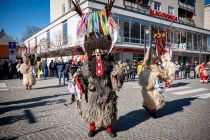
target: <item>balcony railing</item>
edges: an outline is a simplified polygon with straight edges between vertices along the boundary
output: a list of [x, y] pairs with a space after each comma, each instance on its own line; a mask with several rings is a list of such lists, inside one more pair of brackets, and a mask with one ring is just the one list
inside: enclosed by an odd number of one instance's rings
[[133, 3], [128, 0], [124, 0], [124, 4], [125, 8], [131, 10], [142, 13], [147, 13], [147, 12], [150, 8], [150, 6], [137, 4]]
[[186, 10], [194, 13], [195, 11], [195, 7], [186, 3], [179, 1], [179, 7]]

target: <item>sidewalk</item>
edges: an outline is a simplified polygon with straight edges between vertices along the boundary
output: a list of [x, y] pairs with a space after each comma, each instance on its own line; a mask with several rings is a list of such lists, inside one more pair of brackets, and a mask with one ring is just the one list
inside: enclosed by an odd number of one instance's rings
[[[38, 80], [36, 86], [34, 86], [32, 90], [26, 90], [21, 81], [17, 80], [10, 80], [0, 81], [0, 83], [6, 83], [8, 90], [4, 91], [0, 91], [0, 139], [17, 139], [26, 140], [30, 139], [35, 140], [84, 140], [89, 139], [87, 135], [88, 129], [88, 125], [79, 115], [75, 103], [70, 106], [71, 99], [66, 87], [58, 87], [58, 78], [51, 78], [46, 80]], [[113, 139], [120, 140], [124, 140], [131, 139], [135, 140], [139, 139], [144, 140], [157, 140], [161, 139], [174, 140], [181, 140], [185, 139], [187, 140], [210, 139], [210, 98], [200, 99], [190, 97], [201, 93], [194, 93], [190, 95], [186, 94], [187, 95], [165, 94], [166, 106], [159, 111], [159, 118], [155, 119], [149, 117], [145, 109], [142, 108], [142, 97], [139, 85], [135, 82], [126, 82], [121, 91], [117, 93], [118, 97], [118, 119], [113, 129], [116, 131], [118, 136]], [[197, 80], [188, 81], [176, 80], [175, 85], [182, 84], [176, 92], [180, 90], [189, 89], [189, 91], [192, 86], [195, 90], [201, 86], [206, 86], [209, 90], [204, 91], [209, 92], [210, 88], [206, 85], [199, 85]], [[93, 139], [100, 140], [108, 140], [111, 138], [103, 131], [96, 135]], [[83, 99], [82, 101], [82, 107], [84, 115], [87, 105]]]

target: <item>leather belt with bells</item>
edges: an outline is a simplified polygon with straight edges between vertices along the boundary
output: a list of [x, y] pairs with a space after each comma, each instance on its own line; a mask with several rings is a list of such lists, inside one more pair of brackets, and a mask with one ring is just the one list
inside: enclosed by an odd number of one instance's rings
[[99, 49], [96, 49], [96, 53], [95, 51], [96, 55], [96, 75], [99, 77], [103, 75], [103, 71], [102, 67], [101, 56]]

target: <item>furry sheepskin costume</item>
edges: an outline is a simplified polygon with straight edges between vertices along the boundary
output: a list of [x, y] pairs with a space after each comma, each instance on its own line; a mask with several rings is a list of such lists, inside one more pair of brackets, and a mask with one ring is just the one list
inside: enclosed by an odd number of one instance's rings
[[[144, 68], [142, 72], [140, 73], [139, 78], [139, 83], [142, 87], [142, 90], [141, 90], [143, 98], [143, 107], [149, 112], [152, 117], [156, 117], [155, 111], [156, 113], [156, 111], [164, 106], [164, 99], [162, 94], [160, 94], [160, 93], [155, 86], [156, 85], [156, 81], [158, 80], [163, 83], [171, 82], [173, 80], [173, 76], [175, 71], [174, 68], [170, 69], [172, 66], [173, 68], [173, 64], [164, 65], [160, 65], [160, 61], [158, 56], [156, 55], [155, 48], [151, 47], [150, 47], [147, 52], [144, 59]], [[161, 64], [168, 63], [166, 62], [165, 62]]]
[[78, 26], [77, 31], [78, 40], [82, 40], [80, 45], [83, 49], [87, 56], [87, 60], [81, 68], [81, 72], [83, 76], [84, 82], [80, 83], [86, 83], [86, 85], [82, 85], [84, 91], [87, 86], [88, 100], [88, 108], [84, 116], [85, 121], [90, 124], [88, 136], [93, 137], [96, 133], [96, 127], [101, 127], [105, 128], [107, 133], [112, 137], [116, 136], [115, 135], [112, 130], [112, 126], [113, 126], [117, 118], [117, 99], [116, 90], [119, 90], [121, 88], [124, 81], [124, 72], [123, 67], [119, 64], [115, 64], [111, 52], [113, 45], [117, 40], [117, 30], [113, 18], [109, 17], [114, 0], [109, 0], [106, 6], [105, 10], [94, 11], [87, 13], [82, 13], [82, 12], [78, 4], [77, 4], [72, 0], [75, 7], [76, 12], [81, 16], [81, 20]]
[[22, 65], [21, 63], [20, 70], [20, 71], [23, 75], [23, 84], [26, 88], [28, 91], [28, 89], [32, 89], [32, 85], [35, 85], [36, 81], [36, 79], [34, 78], [32, 73], [34, 68], [33, 69], [34, 61], [34, 56], [30, 54], [31, 55], [28, 55], [25, 59], [25, 61]]
[[[88, 101], [89, 105], [84, 117], [85, 120], [90, 123], [90, 129], [89, 136], [93, 136], [95, 133], [96, 127], [101, 127], [106, 128], [106, 132], [110, 134], [110, 136], [113, 135], [112, 131], [112, 127], [116, 121], [117, 117], [117, 98], [118, 98], [115, 91], [120, 89], [122, 87], [124, 80], [124, 71], [123, 67], [118, 64], [114, 65], [114, 62], [112, 56], [106, 52], [102, 53], [104, 54], [97, 54], [94, 56], [89, 56], [87, 60], [81, 69], [82, 69], [82, 73], [84, 77], [88, 84], [87, 86], [88, 88], [88, 96], [89, 94]], [[96, 61], [97, 59], [97, 55], [101, 55], [102, 75], [97, 77], [96, 73], [97, 73], [96, 69], [97, 65]]]

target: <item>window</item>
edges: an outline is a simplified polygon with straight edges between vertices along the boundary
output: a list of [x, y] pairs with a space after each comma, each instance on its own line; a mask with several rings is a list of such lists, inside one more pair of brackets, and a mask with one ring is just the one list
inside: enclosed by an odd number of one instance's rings
[[161, 3], [155, 2], [154, 5], [154, 10], [159, 11], [161, 11]]
[[193, 45], [195, 50], [197, 50], [197, 34], [195, 32], [193, 35]]
[[35, 37], [35, 48], [37, 45], [37, 37]]
[[198, 34], [198, 40], [197, 45], [198, 43], [197, 48], [198, 49], [201, 45], [202, 47], [202, 34]]
[[192, 34], [193, 33], [189, 32], [187, 34], [187, 49], [192, 49]]
[[62, 14], [65, 14], [65, 5], [66, 4], [62, 5]]
[[64, 21], [63, 24], [63, 44], [67, 44], [68, 42], [68, 34], [67, 21]]
[[140, 43], [140, 24], [139, 20], [131, 20], [131, 42], [134, 43]]
[[150, 35], [149, 30], [150, 23], [149, 23], [145, 21], [141, 21], [141, 44], [144, 44], [146, 40], [146, 44], [149, 44], [149, 33]]
[[174, 30], [174, 44], [179, 44], [180, 42], [180, 32], [176, 30], [175, 32]]
[[71, 0], [68, 0], [68, 10], [72, 9], [71, 8]]
[[130, 39], [129, 32], [129, 28], [130, 24], [129, 20], [130, 22], [129, 18], [123, 17], [119, 17], [119, 23], [120, 29], [119, 33], [120, 31], [121, 42], [129, 42], [129, 37]]
[[173, 15], [174, 15], [174, 8], [170, 6], [168, 6], [168, 14]]
[[80, 4], [80, 0], [76, 0], [77, 5], [79, 2]]
[[133, 60], [140, 61], [144, 59], [144, 54], [133, 53]]
[[181, 31], [181, 43], [186, 43], [186, 37], [187, 35], [185, 31]]
[[207, 50], [207, 36], [205, 35], [203, 35], [203, 45], [202, 50], [208, 51]]
[[48, 29], [47, 34], [47, 47], [50, 48], [50, 31]]

